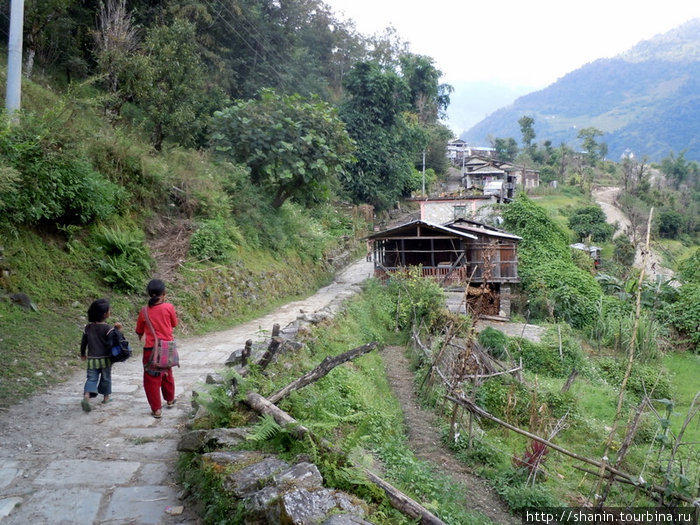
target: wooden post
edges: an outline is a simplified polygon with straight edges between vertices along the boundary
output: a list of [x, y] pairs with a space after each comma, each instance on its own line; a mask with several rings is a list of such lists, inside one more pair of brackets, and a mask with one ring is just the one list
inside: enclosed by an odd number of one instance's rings
[[248, 360], [250, 356], [252, 351], [252, 347], [253, 343], [252, 339], [250, 339], [245, 342], [245, 346], [241, 354], [241, 366], [245, 368], [248, 364]]

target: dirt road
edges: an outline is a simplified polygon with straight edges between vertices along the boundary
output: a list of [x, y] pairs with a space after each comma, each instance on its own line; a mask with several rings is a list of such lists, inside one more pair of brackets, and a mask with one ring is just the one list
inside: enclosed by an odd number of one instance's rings
[[[600, 205], [604, 212], [608, 223], [612, 224], [619, 223], [619, 228], [615, 235], [628, 235], [631, 227], [630, 221], [623, 211], [616, 205], [616, 200], [622, 188], [617, 187], [597, 187], [592, 191], [594, 200]], [[645, 272], [645, 277], [650, 280], [655, 280], [657, 275], [661, 275], [665, 281], [673, 277], [673, 271], [663, 266], [661, 257], [656, 253], [652, 247], [646, 261]], [[641, 269], [644, 264], [644, 260], [643, 246], [638, 246], [636, 252], [634, 266]]]

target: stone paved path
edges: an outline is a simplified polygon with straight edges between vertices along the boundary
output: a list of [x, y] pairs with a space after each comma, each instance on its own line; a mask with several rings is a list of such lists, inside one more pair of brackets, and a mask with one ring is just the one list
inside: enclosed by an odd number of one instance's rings
[[85, 374], [82, 370], [64, 383], [6, 410], [0, 412], [0, 521], [3, 525], [148, 524], [199, 524], [195, 511], [187, 507], [179, 497], [182, 490], [175, 482], [176, 446], [191, 409], [191, 393], [209, 374], [223, 368], [223, 363], [233, 351], [242, 348], [247, 339], [260, 340], [277, 322], [283, 327], [296, 320], [301, 310], [311, 313], [326, 307], [332, 308], [360, 289], [356, 286], [372, 274], [372, 263], [358, 261], [340, 273], [334, 282], [306, 299], [286, 304], [268, 315], [228, 330], [192, 338], [179, 340], [182, 367], [176, 370], [177, 402], [175, 408], [163, 411], [162, 420], [152, 419], [142, 386], [141, 351], [125, 363], [116, 364], [113, 370], [113, 401], [106, 405], [93, 401], [93, 410], [86, 414], [80, 407]]

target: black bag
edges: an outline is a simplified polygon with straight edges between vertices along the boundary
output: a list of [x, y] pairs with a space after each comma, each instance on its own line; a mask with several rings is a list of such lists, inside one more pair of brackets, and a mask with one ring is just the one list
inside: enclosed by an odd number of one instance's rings
[[111, 351], [110, 359], [112, 363], [119, 362], [123, 362], [132, 356], [132, 351], [128, 342], [121, 331], [115, 328], [113, 330], [113, 344]]

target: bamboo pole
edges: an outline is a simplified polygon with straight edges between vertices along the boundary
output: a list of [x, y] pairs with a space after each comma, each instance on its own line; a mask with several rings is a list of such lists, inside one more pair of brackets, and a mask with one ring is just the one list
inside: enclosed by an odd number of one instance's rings
[[[651, 225], [654, 208], [652, 207], [649, 214], [647, 228], [645, 251], [641, 270], [637, 285], [635, 319], [629, 344], [627, 365], [619, 391], [616, 412], [611, 431], [606, 442], [602, 460], [606, 463], [621, 416], [623, 403], [624, 402], [626, 385], [629, 379], [634, 361], [634, 357], [638, 327], [641, 314], [641, 295], [644, 277], [649, 254]], [[604, 468], [601, 467], [599, 479], [596, 485], [596, 494], [599, 494], [603, 481]], [[602, 496], [596, 504], [600, 509], [603, 505], [605, 500]]]

